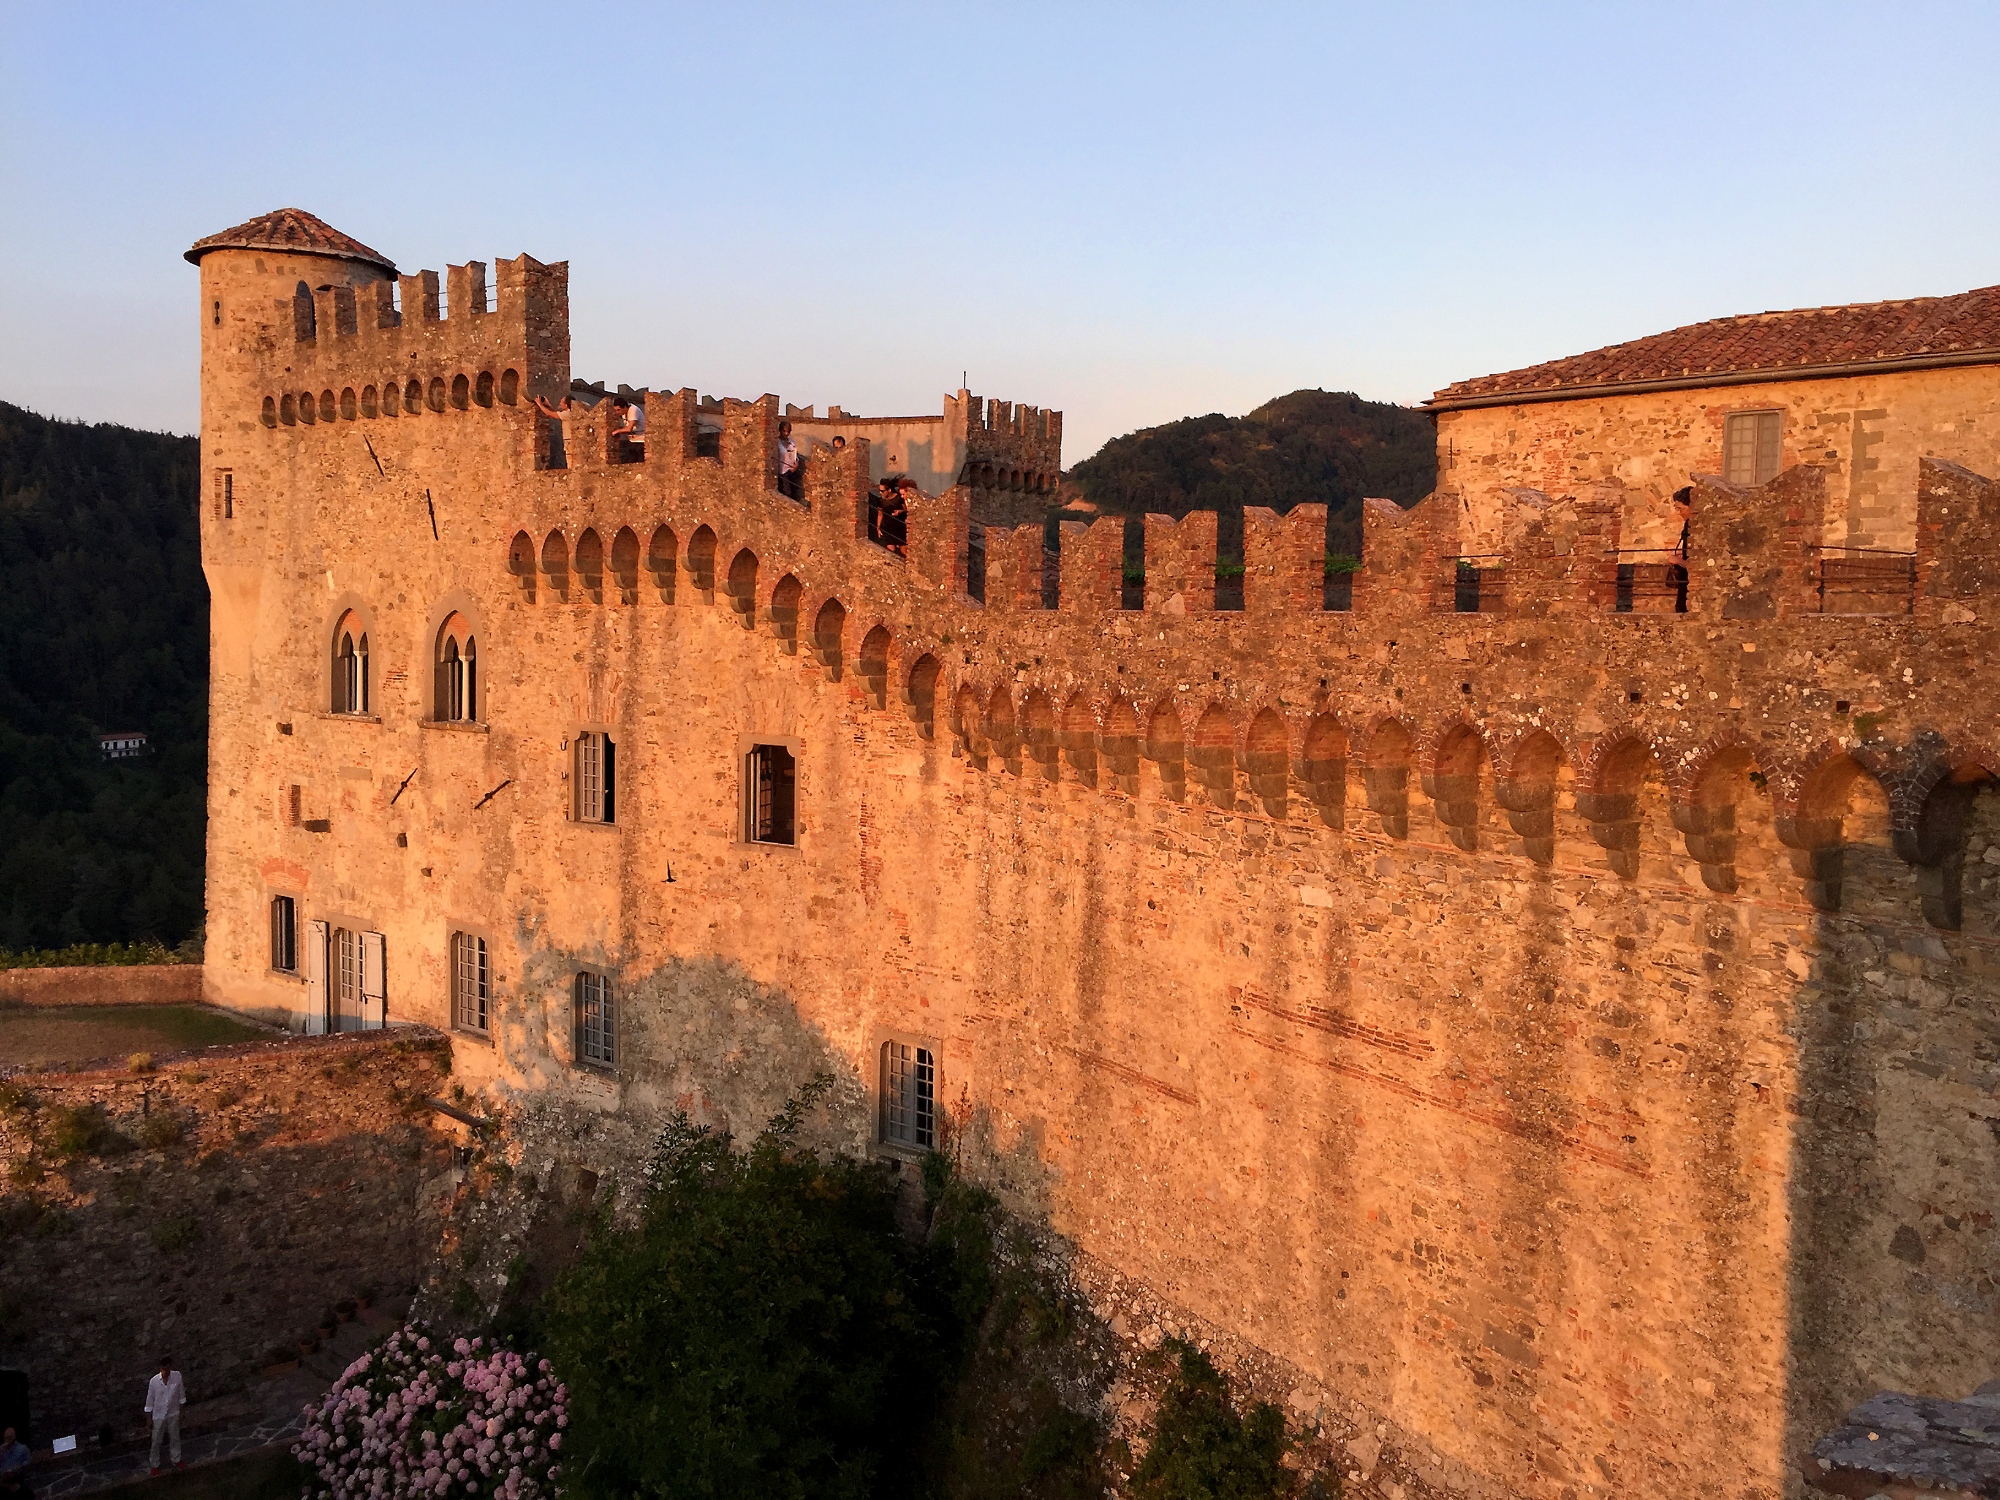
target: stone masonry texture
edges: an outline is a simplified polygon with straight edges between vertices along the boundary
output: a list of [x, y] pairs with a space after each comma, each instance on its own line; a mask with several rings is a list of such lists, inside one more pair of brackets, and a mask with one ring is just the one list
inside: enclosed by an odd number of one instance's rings
[[[776, 396], [723, 402], [714, 443], [692, 391], [649, 395], [645, 460], [614, 463], [608, 406], [572, 408], [558, 466], [531, 397], [569, 391], [565, 266], [502, 260], [491, 312], [479, 264], [411, 277], [391, 296], [378, 263], [248, 246], [200, 255], [204, 481], [234, 498], [205, 512], [204, 561], [214, 602], [206, 988], [212, 1002], [298, 1026], [317, 992], [270, 965], [269, 902], [290, 895], [300, 921], [384, 933], [389, 1020], [451, 1025], [451, 935], [483, 936], [490, 956], [488, 1032], [453, 1038], [456, 1081], [501, 1113], [532, 1116], [531, 1171], [627, 1172], [670, 1107], [750, 1132], [814, 1071], [837, 1075], [835, 1140], [875, 1152], [883, 1043], [928, 1045], [967, 1165], [1022, 1213], [1188, 1318], [1226, 1331], [1430, 1455], [1412, 1461], [1468, 1496], [1791, 1495], [1813, 1439], [1879, 1388], [1962, 1393], [1986, 1377], [1999, 1338], [2000, 824], [1992, 712], [2000, 485], [1928, 456], [1899, 478], [1915, 572], [1847, 615], [1825, 613], [1816, 551], [1840, 489], [1808, 452], [1754, 491], [1695, 476], [1687, 612], [1617, 611], [1611, 565], [1626, 480], [1506, 486], [1473, 612], [1464, 612], [1465, 496], [1448, 488], [1409, 511], [1370, 501], [1350, 611], [1323, 609], [1324, 512], [1246, 514], [1244, 610], [1215, 609], [1213, 516], [1147, 520], [1144, 608], [1120, 610], [1121, 523], [1062, 528], [1057, 608], [1043, 608], [1041, 528], [985, 532], [983, 601], [969, 593], [970, 487], [957, 483], [912, 507], [906, 558], [866, 540], [869, 439], [809, 451], [803, 502], [775, 490]], [[745, 840], [745, 757], [760, 742], [797, 755], [797, 844]], [[608, 975], [620, 1029], [615, 1069], [574, 1058], [571, 987], [579, 970]], [[451, 621], [478, 641], [478, 721], [435, 723], [435, 656]], [[576, 819], [575, 737], [616, 743], [615, 823]], [[367, 631], [373, 688], [367, 714], [332, 713], [334, 628]]]
[[[425, 1099], [441, 1085], [449, 1053], [441, 1037], [409, 1031], [245, 1044], [180, 1055], [150, 1073], [119, 1070], [12, 1076], [0, 1101], [0, 1152], [9, 1178], [0, 1212], [0, 1364], [28, 1373], [37, 1447], [68, 1432], [91, 1438], [107, 1425], [123, 1436], [138, 1423], [146, 1382], [163, 1353], [176, 1357], [193, 1402], [243, 1389], [271, 1350], [310, 1336], [331, 1305], [363, 1293], [397, 1295], [415, 1286], [437, 1244], [439, 1214], [454, 1188], [451, 1140], [435, 1131]], [[61, 1117], [76, 1110], [95, 1111], [104, 1127], [93, 1142], [65, 1151]]]

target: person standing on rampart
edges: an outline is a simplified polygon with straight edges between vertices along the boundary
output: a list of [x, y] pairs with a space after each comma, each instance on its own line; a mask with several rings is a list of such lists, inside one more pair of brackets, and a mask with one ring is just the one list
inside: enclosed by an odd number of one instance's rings
[[183, 1468], [180, 1429], [181, 1410], [185, 1403], [184, 1381], [171, 1356], [161, 1358], [159, 1373], [149, 1381], [145, 1409], [152, 1422], [152, 1438], [150, 1454], [150, 1472], [155, 1476], [160, 1475], [163, 1439], [169, 1439], [171, 1459], [176, 1468]]
[[621, 424], [612, 430], [611, 436], [614, 441], [622, 440], [636, 450], [635, 457], [643, 459], [646, 440], [646, 417], [643, 400], [629, 400], [620, 396], [618, 403], [622, 411]]
[[781, 494], [794, 500], [801, 500], [803, 496], [802, 473], [798, 449], [792, 435], [792, 424], [787, 420], [779, 423], [777, 448], [778, 466], [778, 488]]
[[549, 435], [548, 468], [566, 468], [565, 423], [572, 410], [571, 402], [566, 396], [559, 406], [553, 405], [544, 397], [538, 394], [533, 398], [536, 409], [552, 423]]

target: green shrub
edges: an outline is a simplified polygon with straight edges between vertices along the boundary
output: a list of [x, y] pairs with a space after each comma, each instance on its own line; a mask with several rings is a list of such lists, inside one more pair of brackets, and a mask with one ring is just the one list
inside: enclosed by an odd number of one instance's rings
[[9, 1082], [0, 1084], [0, 1113], [12, 1117], [30, 1117], [41, 1108], [41, 1100], [35, 1092], [23, 1085]]
[[193, 1213], [185, 1212], [168, 1218], [153, 1226], [151, 1237], [157, 1249], [165, 1253], [176, 1253], [192, 1245], [199, 1236], [200, 1228], [199, 1219]]
[[61, 1106], [51, 1111], [49, 1137], [51, 1147], [61, 1159], [72, 1160], [85, 1156], [111, 1156], [130, 1149], [133, 1143], [115, 1129], [101, 1105], [91, 1103], [71, 1106]]
[[96, 966], [124, 966], [193, 963], [201, 962], [200, 944], [170, 948], [158, 942], [147, 940], [131, 943], [81, 943], [58, 949], [0, 950], [0, 969]]
[[1068, 1470], [1080, 1475], [1088, 1473], [1094, 1463], [1099, 1441], [1098, 1427], [1090, 1417], [1060, 1406], [1031, 1434], [1023, 1450], [1020, 1465], [1020, 1478], [1024, 1484], [1032, 1484], [1058, 1472]]
[[150, 1073], [156, 1070], [156, 1064], [154, 1056], [149, 1052], [137, 1052], [130, 1055], [127, 1060], [127, 1066], [130, 1071], [137, 1073]]
[[163, 1109], [148, 1117], [142, 1130], [142, 1139], [145, 1146], [154, 1150], [167, 1150], [183, 1141], [185, 1133], [182, 1123], [173, 1113]]
[[46, 1168], [39, 1158], [31, 1154], [9, 1161], [7, 1172], [8, 1180], [16, 1186], [31, 1187], [39, 1185], [46, 1177]]
[[778, 1495], [813, 1500], [909, 1492], [921, 1429], [954, 1368], [964, 1330], [959, 1321], [958, 1249], [913, 1246], [896, 1228], [891, 1181], [877, 1167], [843, 1157], [824, 1159], [796, 1143], [798, 1125], [832, 1080], [822, 1077], [804, 1089], [744, 1152], [677, 1111], [657, 1138], [638, 1223], [624, 1230], [602, 1218], [577, 1263], [558, 1281], [542, 1316], [576, 1419], [565, 1454], [565, 1489], [578, 1497]]
[[1151, 1428], [1149, 1447], [1132, 1476], [1131, 1494], [1139, 1500], [1261, 1500], [1291, 1494], [1295, 1477], [1281, 1462], [1289, 1446], [1282, 1413], [1270, 1403], [1256, 1402], [1245, 1416], [1232, 1403], [1229, 1382], [1204, 1353], [1189, 1344], [1175, 1341], [1166, 1346], [1169, 1356], [1177, 1356], [1177, 1367], [1163, 1394]]

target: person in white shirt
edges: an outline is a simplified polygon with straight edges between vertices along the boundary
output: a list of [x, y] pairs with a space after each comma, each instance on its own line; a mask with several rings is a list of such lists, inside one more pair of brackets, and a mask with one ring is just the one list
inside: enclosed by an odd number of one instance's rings
[[185, 1468], [181, 1455], [180, 1414], [185, 1402], [183, 1378], [170, 1357], [162, 1357], [159, 1371], [149, 1382], [145, 1409], [152, 1422], [152, 1439], [150, 1461], [151, 1473], [156, 1476], [161, 1472], [162, 1437], [170, 1439], [171, 1458], [176, 1468]]
[[788, 420], [780, 422], [777, 448], [778, 462], [778, 488], [780, 493], [795, 500], [803, 498], [802, 474], [800, 470], [800, 455], [792, 434], [792, 425]]
[[623, 411], [622, 424], [613, 430], [612, 437], [625, 439], [632, 444], [643, 446], [646, 440], [646, 415], [643, 403], [638, 401], [626, 401], [621, 399], [619, 403]]

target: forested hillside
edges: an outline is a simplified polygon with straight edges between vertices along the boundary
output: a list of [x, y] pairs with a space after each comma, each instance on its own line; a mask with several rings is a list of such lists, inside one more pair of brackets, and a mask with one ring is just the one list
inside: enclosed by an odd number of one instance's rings
[[[0, 402], [0, 947], [12, 949], [146, 939], [175, 944], [197, 932], [202, 915], [208, 597], [199, 562], [197, 440], [118, 427], [54, 421]], [[129, 729], [148, 734], [150, 755], [106, 763], [97, 735]]]
[[1359, 553], [1359, 502], [1371, 494], [1410, 505], [1431, 491], [1435, 473], [1435, 437], [1431, 419], [1416, 409], [1365, 400], [1350, 393], [1301, 390], [1275, 399], [1237, 419], [1216, 414], [1189, 418], [1110, 440], [1098, 453], [1074, 466], [1070, 476], [1089, 501], [1108, 514], [1136, 515], [1153, 512], [1178, 518], [1193, 510], [1218, 510], [1224, 552], [1240, 534], [1242, 507], [1263, 506], [1282, 513], [1301, 503], [1327, 504], [1332, 551]]

